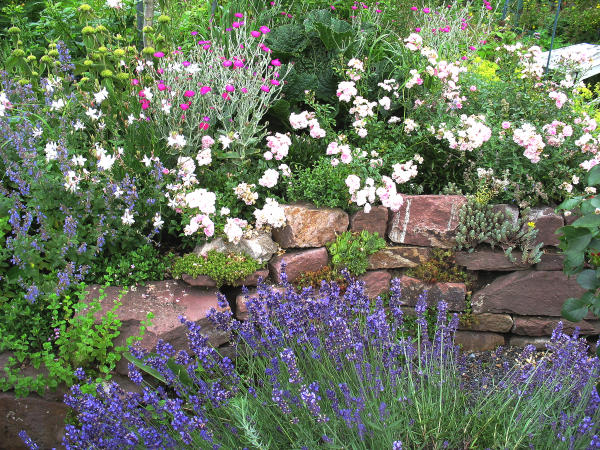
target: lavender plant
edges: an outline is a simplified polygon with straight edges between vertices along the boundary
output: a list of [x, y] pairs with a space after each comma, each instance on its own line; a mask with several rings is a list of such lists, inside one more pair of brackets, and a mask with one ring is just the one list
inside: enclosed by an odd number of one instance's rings
[[[134, 448], [145, 447], [195, 448], [365, 448], [517, 448], [527, 445], [543, 449], [558, 444], [560, 448], [599, 448], [598, 426], [600, 398], [592, 385], [600, 370], [599, 360], [588, 356], [585, 342], [556, 330], [547, 355], [537, 364], [527, 362], [532, 350], [527, 348], [519, 365], [491, 389], [470, 391], [461, 381], [462, 362], [453, 340], [459, 317], [447, 321], [447, 304], [440, 302], [435, 334], [430, 338], [425, 318], [426, 302], [423, 296], [416, 306], [417, 335], [411, 339], [404, 329], [400, 280], [393, 280], [388, 310], [380, 299], [368, 300], [362, 283], [353, 279], [343, 296], [336, 284], [324, 282], [318, 291], [307, 287], [299, 293], [284, 280], [284, 289], [274, 289], [261, 283], [256, 296], [247, 297], [248, 322], [233, 321], [230, 312], [211, 311], [209, 317], [221, 329], [233, 332], [238, 359], [235, 364], [209, 345], [198, 324], [186, 321], [191, 352], [177, 351], [165, 341], [158, 344], [154, 355], [132, 347], [132, 354], [169, 384], [155, 389], [147, 384], [137, 366], [131, 363], [129, 377], [141, 388], [138, 393], [126, 392], [115, 383], [97, 386], [95, 395], [84, 394], [80, 385], [73, 386], [64, 401], [76, 411], [80, 425], [67, 425], [64, 443], [67, 448]], [[86, 386], [92, 383], [81, 369], [76, 373]], [[243, 374], [235, 369], [245, 364], [249, 369]]]

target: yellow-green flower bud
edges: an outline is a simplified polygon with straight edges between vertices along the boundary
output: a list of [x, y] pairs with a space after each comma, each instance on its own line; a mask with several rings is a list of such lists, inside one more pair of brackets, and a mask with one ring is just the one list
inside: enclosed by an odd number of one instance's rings
[[88, 4], [81, 4], [78, 9], [79, 11], [84, 13], [88, 13], [92, 11], [92, 7]]
[[40, 74], [36, 71], [32, 71], [31, 74], [33, 77], [38, 77], [39, 75]]
[[107, 69], [106, 69], [102, 71], [101, 71], [100, 75], [104, 78], [108, 78], [113, 76], [113, 72], [111, 70]]
[[93, 65], [93, 61], [88, 59], [83, 62], [84, 66], [88, 67]]
[[26, 86], [24, 85], [30, 84], [30, 81], [26, 79], [21, 79], [17, 82], [22, 86]]
[[50, 44], [49, 42], [48, 48], [53, 49], [57, 47], [56, 43], [52, 42]]
[[83, 35], [90, 35], [95, 33], [95, 29], [93, 27], [89, 26], [85, 26], [81, 31]]
[[25, 52], [21, 49], [17, 49], [19, 48], [12, 50], [12, 55], [16, 57], [21, 57], [25, 55]]
[[82, 84], [88, 82], [90, 80], [89, 77], [83, 77], [81, 78], [79, 83]]
[[54, 49], [50, 51], [49, 50], [48, 54], [53, 57], [57, 57], [59, 56], [59, 52], [55, 49]]
[[41, 62], [46, 63], [52, 63], [53, 61], [52, 57], [51, 57], [47, 55], [43, 55], [40, 59]]
[[104, 46], [102, 46], [98, 48], [98, 50], [99, 52], [104, 54], [108, 52], [108, 49]]
[[54, 67], [60, 67], [61, 63], [61, 62], [57, 60], [58, 61], [54, 61], [53, 63]]
[[18, 46], [22, 46], [23, 45], [23, 41], [22, 40], [18, 40], [17, 43]]
[[123, 57], [125, 54], [126, 53], [125, 50], [119, 48], [115, 50], [113, 52], [116, 57]]
[[127, 52], [134, 53], [136, 53], [137, 50], [135, 46], [128, 46], [127, 48]]
[[122, 81], [127, 81], [129, 79], [130, 75], [127, 73], [118, 73], [116, 76], [116, 78]]
[[19, 27], [14, 26], [12, 27], [11, 27], [7, 30], [9, 34], [15, 34], [15, 35], [20, 33], [21, 31]]
[[33, 62], [37, 60], [37, 59], [34, 55], [30, 55], [27, 57], [27, 61], [29, 62]]
[[155, 53], [155, 49], [152, 47], [145, 47], [142, 51], [143, 54], [148, 55], [153, 55]]
[[143, 30], [142, 28], [143, 33], [150, 33], [154, 32], [154, 28], [150, 26], [145, 26], [144, 28], [143, 26]]
[[165, 14], [161, 15], [157, 18], [158, 23], [163, 24], [163, 23], [167, 23], [171, 21], [171, 18], [167, 15], [163, 15]]
[[159, 35], [155, 38], [155, 40], [156, 42], [161, 43], [159, 42], [163, 42], [167, 39], [161, 34]]
[[101, 25], [98, 25], [95, 29], [96, 32], [108, 32], [108, 30], [105, 26]]

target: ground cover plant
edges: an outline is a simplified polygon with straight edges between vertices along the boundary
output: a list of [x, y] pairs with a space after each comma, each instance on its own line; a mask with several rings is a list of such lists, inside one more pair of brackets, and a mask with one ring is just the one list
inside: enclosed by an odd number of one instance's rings
[[155, 354], [133, 349], [133, 355], [165, 380], [168, 386], [155, 389], [146, 383], [138, 365], [129, 364], [130, 378], [142, 388], [140, 393], [125, 392], [115, 383], [96, 386], [96, 395], [82, 393], [82, 388], [92, 382], [81, 369], [77, 374], [84, 384], [74, 386], [64, 401], [77, 412], [79, 425], [68, 425], [64, 442], [67, 448], [98, 446], [113, 448], [157, 447], [180, 448], [337, 448], [351, 444], [353, 448], [550, 448], [599, 448], [598, 426], [600, 399], [594, 385], [600, 369], [600, 360], [589, 356], [586, 341], [563, 333], [559, 324], [543, 358], [530, 363], [534, 346], [527, 347], [518, 363], [498, 382], [482, 380], [487, 389], [469, 389], [461, 383], [461, 358], [452, 340], [459, 320], [456, 314], [448, 321], [446, 303], [439, 302], [435, 331], [428, 329], [425, 298], [421, 297], [416, 307], [416, 336], [411, 338], [404, 327], [400, 280], [394, 280], [388, 310], [384, 309], [381, 298], [371, 302], [364, 292], [364, 284], [353, 279], [342, 296], [337, 285], [324, 282], [318, 291], [308, 287], [299, 293], [288, 283], [284, 292], [262, 284], [256, 296], [247, 300], [248, 322], [233, 321], [231, 312], [210, 312], [211, 321], [234, 333], [239, 362], [247, 361], [247, 373], [240, 375], [232, 361], [207, 344], [197, 324], [180, 319], [187, 325], [190, 350], [176, 352], [167, 342], [159, 342]]

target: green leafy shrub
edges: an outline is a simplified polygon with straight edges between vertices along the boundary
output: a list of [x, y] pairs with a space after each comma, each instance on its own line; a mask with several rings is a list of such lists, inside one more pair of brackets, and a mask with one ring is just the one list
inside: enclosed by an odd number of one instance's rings
[[368, 265], [368, 257], [386, 246], [385, 240], [380, 237], [378, 233], [371, 233], [366, 230], [364, 230], [359, 233], [354, 233], [347, 231], [339, 235], [335, 241], [327, 246], [330, 254], [333, 267], [338, 270], [345, 268], [353, 275], [360, 275], [366, 272]]
[[557, 208], [581, 216], [571, 224], [564, 226], [557, 231], [560, 235], [560, 247], [565, 254], [564, 271], [567, 275], [576, 275], [578, 284], [587, 291], [579, 298], [569, 298], [564, 304], [562, 310], [563, 315], [570, 321], [577, 322], [581, 320], [591, 311], [595, 316], [600, 317], [600, 268], [597, 263], [598, 259], [596, 254], [600, 251], [600, 199], [596, 194], [596, 186], [600, 185], [600, 166], [594, 166], [587, 177], [588, 187], [585, 191], [595, 195], [583, 196], [578, 196], [565, 201]]
[[[31, 392], [42, 394], [48, 389], [55, 389], [61, 382], [70, 386], [76, 379], [74, 373], [76, 369], [81, 368], [85, 370], [99, 382], [103, 382], [111, 378], [110, 374], [127, 347], [113, 347], [113, 341], [120, 333], [121, 322], [117, 315], [117, 310], [121, 306], [120, 299], [125, 292], [121, 292], [113, 307], [103, 315], [98, 324], [96, 319], [102, 308], [100, 303], [105, 293], [100, 289], [100, 297], [88, 302], [84, 301], [86, 293], [83, 283], [73, 296], [65, 296], [61, 299], [53, 295], [48, 306], [48, 312], [52, 317], [53, 334], [43, 343], [38, 351], [32, 351], [29, 345], [13, 341], [10, 348], [14, 353], [9, 359], [4, 374], [0, 374], [0, 390], [14, 389], [17, 396], [24, 396]], [[22, 375], [21, 370], [23, 364], [31, 365], [37, 369], [41, 367], [45, 369], [35, 377]], [[145, 322], [139, 331], [142, 335], [149, 322]], [[137, 338], [129, 337], [128, 346]], [[148, 320], [153, 316], [149, 313]]]
[[215, 250], [209, 250], [205, 256], [199, 256], [193, 253], [188, 254], [175, 260], [171, 271], [174, 278], [179, 278], [184, 274], [194, 277], [205, 275], [213, 279], [219, 287], [225, 284], [231, 285], [245, 278], [263, 266], [259, 262], [245, 254], [225, 253], [218, 252]]
[[329, 207], [333, 208], [338, 207], [348, 211], [351, 198], [344, 180], [353, 172], [353, 168], [349, 165], [341, 164], [333, 167], [328, 159], [322, 158], [316, 163], [314, 167], [305, 168], [294, 175], [293, 180], [288, 186], [287, 197], [293, 201], [308, 201], [319, 207]]
[[94, 262], [94, 268], [92, 277], [92, 281], [103, 284], [129, 286], [150, 281], [158, 281], [163, 280], [166, 272], [171, 264], [172, 254], [161, 256], [156, 248], [149, 244], [145, 244], [140, 247], [128, 252], [118, 255], [114, 255], [108, 260], [101, 260], [98, 262]]

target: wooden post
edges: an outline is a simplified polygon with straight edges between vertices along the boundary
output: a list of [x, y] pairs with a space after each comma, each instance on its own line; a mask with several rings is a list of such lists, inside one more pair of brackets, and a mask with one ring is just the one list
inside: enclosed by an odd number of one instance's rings
[[[144, 8], [144, 21], [143, 23], [144, 27], [153, 27], [154, 9], [154, 0], [143, 0]], [[149, 46], [153, 44], [149, 39], [148, 33], [144, 33], [143, 38], [144, 44], [144, 48]]]

